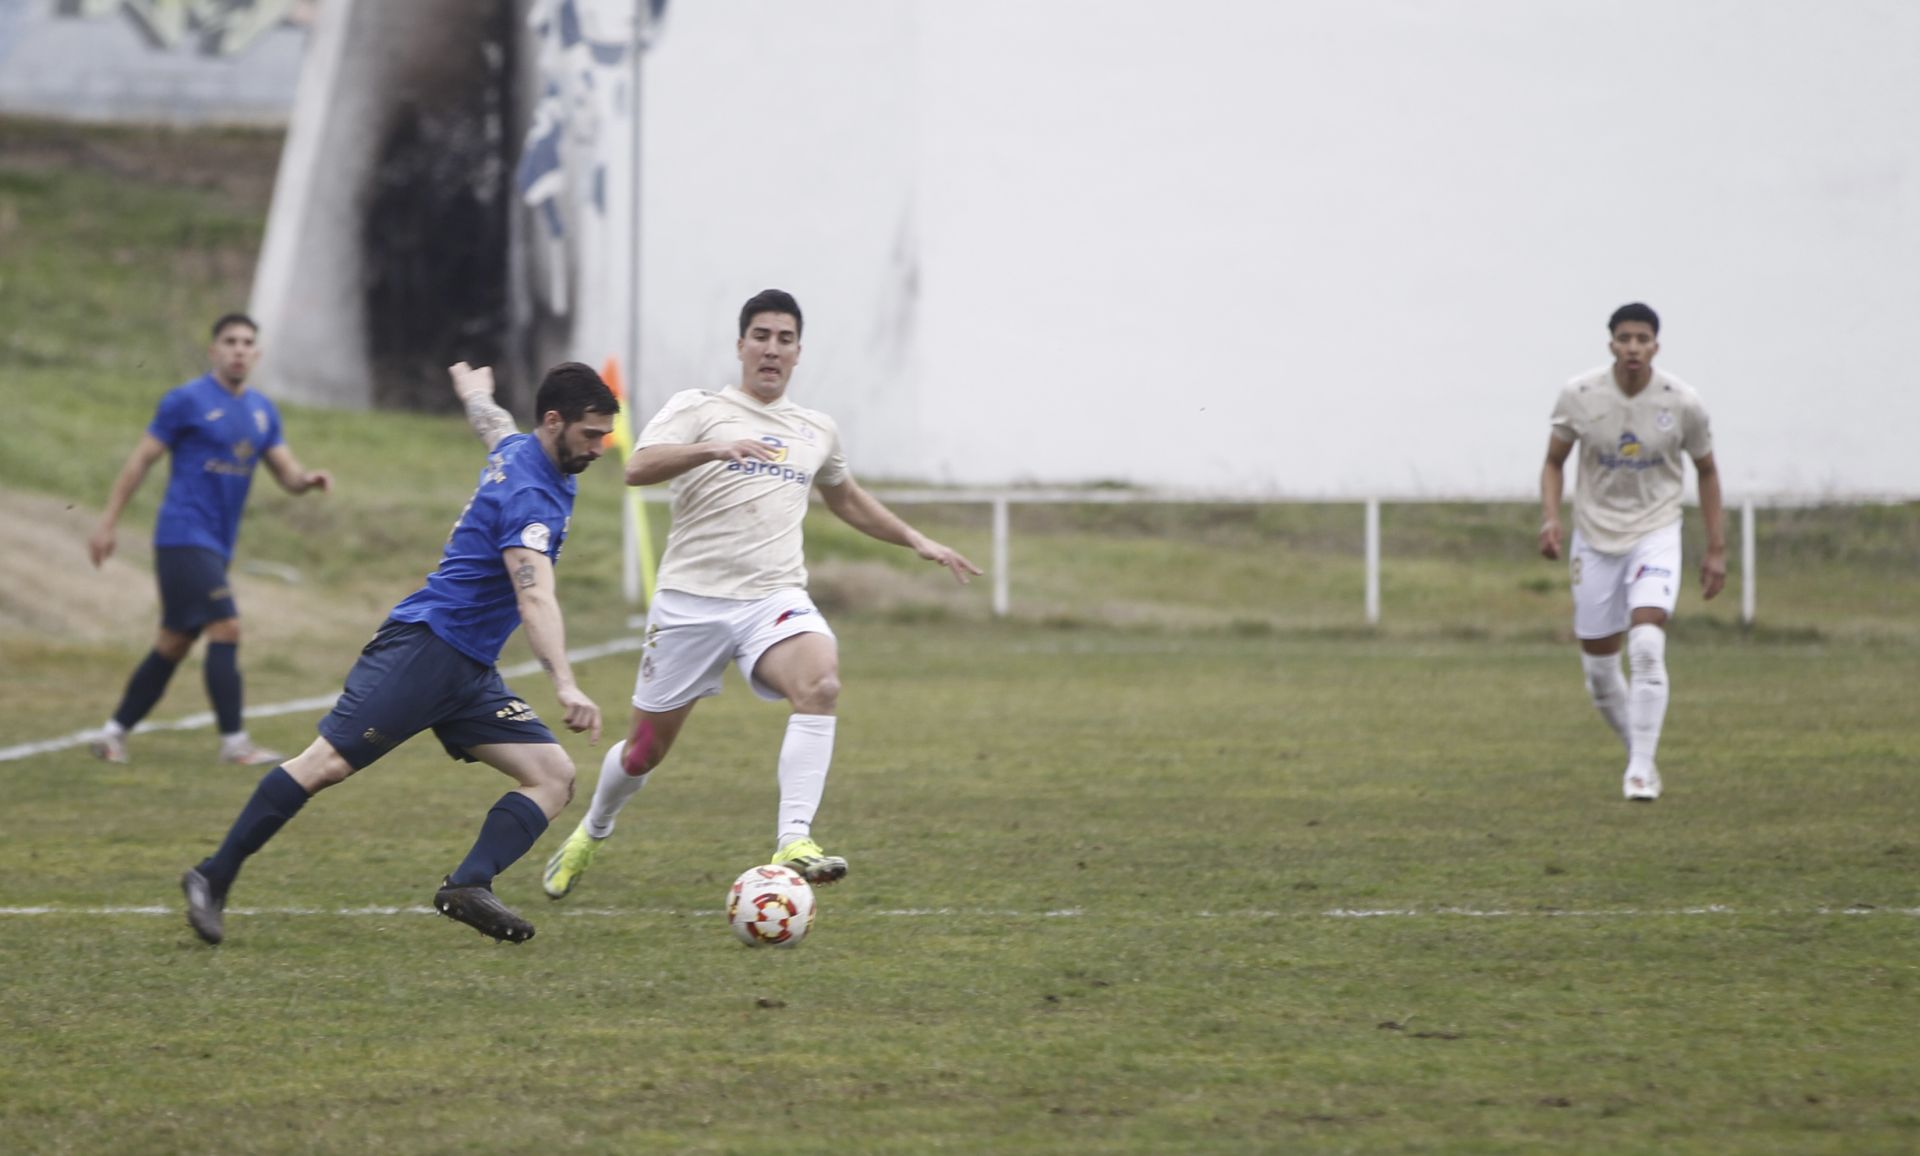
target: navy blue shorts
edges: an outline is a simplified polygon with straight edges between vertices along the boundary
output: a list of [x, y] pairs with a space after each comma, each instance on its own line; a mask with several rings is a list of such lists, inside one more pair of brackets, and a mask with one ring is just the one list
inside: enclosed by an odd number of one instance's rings
[[227, 560], [217, 552], [199, 547], [157, 547], [154, 551], [154, 565], [160, 593], [163, 628], [183, 634], [196, 635], [210, 623], [236, 617], [238, 613], [226, 572]]
[[423, 729], [431, 728], [451, 758], [474, 762], [472, 747], [497, 743], [554, 743], [558, 742], [530, 705], [512, 695], [494, 666], [477, 662], [442, 640], [424, 624], [388, 621], [382, 624], [349, 673], [335, 708], [318, 723], [318, 731], [356, 770], [363, 769]]

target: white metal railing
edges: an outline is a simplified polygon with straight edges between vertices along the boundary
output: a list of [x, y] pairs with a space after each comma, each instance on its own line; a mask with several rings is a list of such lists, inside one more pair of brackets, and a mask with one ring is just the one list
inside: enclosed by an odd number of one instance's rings
[[[1126, 489], [954, 489], [876, 489], [875, 495], [888, 504], [988, 504], [991, 509], [992, 559], [992, 609], [995, 616], [1004, 617], [1010, 612], [1011, 564], [1009, 509], [1014, 504], [1181, 504], [1244, 505], [1294, 501], [1333, 505], [1353, 501], [1362, 504], [1365, 569], [1363, 593], [1365, 620], [1371, 626], [1380, 621], [1380, 518], [1381, 498], [1351, 499], [1299, 499], [1238, 495], [1192, 494]], [[1755, 499], [1740, 501], [1741, 543], [1738, 576], [1741, 581], [1741, 622], [1749, 626], [1756, 620], [1757, 606]], [[1528, 498], [1426, 497], [1383, 500], [1415, 504], [1446, 502], [1527, 502]], [[650, 487], [639, 492], [647, 502], [664, 503], [670, 499], [666, 487]], [[1877, 496], [1837, 500], [1870, 501], [1904, 501], [1897, 496]], [[1806, 504], [1807, 498], [1793, 498], [1767, 504], [1789, 505]], [[629, 587], [629, 601], [634, 601], [633, 586]]]

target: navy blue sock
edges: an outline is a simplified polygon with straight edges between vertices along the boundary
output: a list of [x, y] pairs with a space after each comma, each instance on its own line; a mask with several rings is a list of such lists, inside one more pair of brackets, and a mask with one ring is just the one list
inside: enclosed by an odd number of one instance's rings
[[548, 819], [538, 805], [526, 796], [517, 792], [509, 792], [500, 799], [487, 814], [478, 838], [465, 859], [448, 879], [456, 886], [490, 885], [494, 877], [529, 851], [548, 825]]
[[224, 896], [247, 858], [264, 846], [277, 831], [300, 810], [310, 796], [306, 790], [281, 767], [275, 767], [260, 780], [253, 794], [234, 822], [220, 848], [198, 867], [217, 895]]
[[232, 735], [242, 730], [242, 681], [237, 662], [237, 643], [211, 642], [207, 646], [203, 667], [206, 689], [215, 711], [219, 732], [223, 735]]
[[157, 651], [151, 651], [131, 676], [112, 719], [129, 732], [150, 712], [163, 695], [178, 663], [163, 658]]

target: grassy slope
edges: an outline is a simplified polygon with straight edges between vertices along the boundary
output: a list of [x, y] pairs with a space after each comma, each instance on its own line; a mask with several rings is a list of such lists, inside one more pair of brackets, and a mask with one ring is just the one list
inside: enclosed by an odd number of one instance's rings
[[[824, 897], [820, 934], [791, 955], [739, 950], [710, 913], [726, 880], [763, 850], [780, 713], [733, 691], [710, 705], [573, 906], [609, 916], [549, 910], [524, 864], [501, 887], [542, 922], [540, 939], [508, 951], [428, 916], [236, 915], [229, 945], [202, 951], [170, 915], [1, 917], [0, 1121], [14, 1150], [523, 1151], [527, 1148], [848, 1151], [1909, 1151], [1920, 1144], [1912, 917], [1920, 742], [1911, 721], [1920, 525], [1913, 509], [1770, 512], [1763, 521], [1763, 630], [1733, 628], [1734, 601], [1682, 604], [1666, 755], [1672, 797], [1653, 809], [1615, 803], [1616, 756], [1577, 686], [1559, 569], [1530, 557], [1531, 511], [1497, 506], [1387, 509], [1384, 629], [1362, 625], [1356, 507], [1019, 509], [1015, 515], [1014, 623], [984, 623], [983, 590], [950, 597], [924, 568], [828, 523], [809, 530], [846, 651], [845, 731], [822, 833], [856, 859], [856, 879]], [[0, 430], [0, 491], [96, 508], [160, 389], [198, 371], [204, 322], [245, 297], [273, 140], [89, 134], [0, 122], [0, 367], [13, 420]], [[241, 551], [305, 573], [280, 620], [250, 624], [249, 683], [255, 702], [331, 689], [385, 603], [412, 586], [466, 494], [475, 451], [459, 419], [288, 412], [300, 455], [339, 472], [343, 490], [322, 502], [258, 490]], [[0, 850], [7, 906], [173, 905], [172, 875], [224, 829], [250, 777], [206, 769], [204, 734], [143, 736], [136, 768], [103, 768], [70, 751], [8, 764]], [[416, 743], [308, 812], [251, 867], [236, 904], [320, 910], [421, 903], [501, 785]], [[87, 642], [21, 632], [2, 637], [0, 744], [50, 736], [96, 721], [146, 637]], [[622, 633], [612, 471], [590, 473], [562, 577], [574, 639]], [[917, 515], [984, 559], [984, 512], [956, 508]], [[623, 702], [633, 669], [620, 657], [582, 667], [602, 705]], [[312, 719], [288, 716], [255, 728], [276, 744], [304, 742]], [[126, 521], [122, 547], [140, 537], [160, 488], [155, 477]], [[9, 565], [86, 565], [69, 531], [59, 557], [11, 557]], [[1419, 909], [1420, 918], [1329, 919], [1337, 908]], [[196, 682], [183, 680], [160, 714], [202, 709]], [[1433, 914], [1447, 906], [1513, 911], [1502, 919]], [[960, 909], [940, 920], [886, 914], [929, 906]], [[1719, 903], [1730, 915], [1654, 914]]]

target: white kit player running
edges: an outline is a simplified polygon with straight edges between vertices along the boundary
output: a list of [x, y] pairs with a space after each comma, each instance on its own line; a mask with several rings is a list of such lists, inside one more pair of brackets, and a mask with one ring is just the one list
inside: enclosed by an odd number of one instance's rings
[[739, 316], [740, 384], [717, 391], [691, 390], [674, 395], [646, 426], [625, 469], [628, 485], [646, 485], [671, 480], [672, 523], [645, 634], [628, 737], [607, 752], [589, 812], [545, 867], [544, 889], [555, 900], [571, 891], [612, 831], [618, 813], [664, 759], [699, 699], [719, 693], [726, 665], [733, 661], [760, 698], [790, 703], [791, 713], [777, 761], [779, 801], [774, 858], [814, 883], [832, 883], [848, 873], [845, 858], [827, 855], [811, 836], [833, 752], [839, 682], [836, 637], [807, 594], [802, 525], [814, 487], [832, 513], [865, 534], [912, 550], [965, 582], [982, 571], [962, 555], [914, 529], [853, 480], [832, 418], [787, 399], [787, 384], [801, 352], [802, 311], [790, 293], [768, 289], [747, 301]]
[[[1706, 410], [1690, 386], [1651, 366], [1658, 349], [1659, 317], [1649, 306], [1635, 302], [1618, 308], [1608, 322], [1613, 363], [1573, 378], [1558, 396], [1540, 487], [1543, 522], [1539, 535], [1539, 551], [1550, 560], [1561, 556], [1564, 465], [1576, 444], [1580, 446], [1570, 557], [1575, 633], [1580, 643], [1586, 683], [1594, 704], [1628, 749], [1622, 792], [1629, 801], [1653, 801], [1663, 789], [1655, 758], [1669, 698], [1664, 627], [1675, 606], [1680, 579], [1684, 454], [1694, 460], [1708, 545], [1699, 571], [1703, 598], [1712, 600], [1724, 586], [1726, 574], [1723, 503]], [[1623, 681], [1618, 655], [1624, 640], [1632, 684]]]

